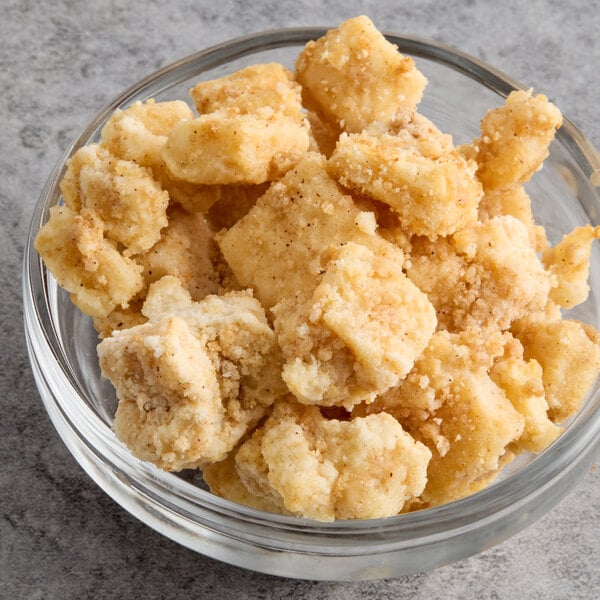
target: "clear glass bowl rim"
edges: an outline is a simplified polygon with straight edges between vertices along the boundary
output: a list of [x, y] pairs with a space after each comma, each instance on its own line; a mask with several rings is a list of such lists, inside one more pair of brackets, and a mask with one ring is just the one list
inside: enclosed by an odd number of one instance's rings
[[[496, 523], [504, 523], [521, 509], [525, 510], [549, 494], [551, 502], [545, 501], [545, 513], [569, 490], [553, 497], [550, 490], [573, 470], [580, 474], [589, 466], [600, 443], [600, 395], [597, 384], [592, 396], [555, 443], [518, 472], [469, 497], [442, 506], [383, 519], [318, 523], [305, 519], [269, 514], [229, 502], [193, 486], [183, 480], [136, 459], [121, 446], [105, 423], [81, 397], [82, 390], [73, 376], [53, 319], [53, 280], [46, 272], [33, 246], [34, 237], [47, 217], [48, 209], [60, 199], [58, 184], [63, 174], [66, 157], [88, 141], [116, 108], [147, 97], [146, 90], [152, 86], [153, 94], [208, 69], [253, 52], [303, 43], [322, 36], [328, 28], [310, 27], [271, 30], [241, 37], [188, 56], [157, 71], [130, 87], [100, 110], [58, 161], [45, 186], [34, 210], [24, 255], [23, 286], [25, 324], [29, 351], [38, 386], [49, 390], [53, 400], [42, 394], [47, 409], [56, 425], [56, 416], [67, 424], [78, 441], [66, 440], [64, 431], [58, 431], [71, 450], [76, 443], [108, 467], [116, 479], [135, 491], [136, 498], [173, 517], [179, 527], [187, 528], [191, 533], [207, 530], [251, 544], [275, 549], [326, 555], [368, 554], [413, 549]], [[402, 53], [437, 61], [468, 76], [502, 95], [525, 87], [485, 63], [447, 46], [416, 37], [385, 33]], [[566, 145], [587, 177], [600, 170], [600, 156], [584, 135], [566, 118], [556, 138]], [[80, 460], [88, 473], [111, 495], [116, 495], [99, 481], [90, 468]], [[524, 519], [517, 531], [532, 520]]]

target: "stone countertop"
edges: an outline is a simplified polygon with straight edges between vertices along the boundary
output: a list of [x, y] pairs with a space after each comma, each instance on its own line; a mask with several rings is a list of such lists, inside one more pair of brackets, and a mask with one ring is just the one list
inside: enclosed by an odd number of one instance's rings
[[600, 473], [592, 468], [574, 490], [544, 518], [511, 539], [479, 555], [431, 572], [391, 580], [357, 583], [335, 583], [289, 580], [250, 572], [195, 554], [154, 532], [121, 509], [92, 482], [68, 452], [47, 417], [35, 387], [26, 354], [21, 313], [20, 273], [22, 252], [32, 208], [55, 161], [92, 115], [105, 103], [138, 78], [185, 55], [236, 36], [268, 28], [307, 25], [334, 26], [348, 17], [367, 13], [380, 29], [421, 36], [451, 45], [484, 60], [548, 96], [600, 147], [600, 120], [598, 114], [600, 47], [598, 40], [600, 1], [548, 0], [494, 2], [482, 0], [421, 1], [291, 0], [245, 2], [240, 0], [162, 2], [131, 0], [66, 1], [2, 0], [0, 24], [0, 127], [0, 202], [2, 211], [0, 308], [2, 338], [0, 468], [0, 587], [3, 598], [217, 598], [331, 598], [592, 599], [600, 595], [600, 535]]

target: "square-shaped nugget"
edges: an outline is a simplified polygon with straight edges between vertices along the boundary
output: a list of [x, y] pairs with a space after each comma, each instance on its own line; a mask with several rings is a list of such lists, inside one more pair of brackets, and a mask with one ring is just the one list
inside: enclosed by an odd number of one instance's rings
[[426, 296], [402, 272], [402, 261], [394, 261], [390, 256], [377, 256], [365, 246], [350, 242], [336, 249], [321, 281], [309, 301], [295, 307], [283, 302], [275, 307], [275, 328], [286, 362], [283, 371], [283, 377], [289, 388], [301, 402], [308, 404], [343, 405], [348, 409], [359, 402], [370, 399], [396, 385], [407, 374], [435, 331], [437, 322], [434, 308]]
[[126, 307], [143, 286], [142, 267], [130, 258], [122, 255], [113, 241], [103, 237], [103, 224], [94, 211], [84, 208], [80, 215], [66, 206], [55, 206], [50, 209], [50, 219], [40, 230], [35, 240], [35, 247], [49, 269], [63, 288], [70, 292], [72, 302], [85, 314], [95, 317], [104, 317], [117, 307]]
[[309, 144], [308, 128], [294, 120], [277, 113], [268, 120], [252, 114], [232, 114], [222, 111], [202, 115], [196, 119], [180, 122], [173, 127], [162, 150], [162, 157], [168, 169], [175, 177], [188, 182], [205, 185], [226, 184], [257, 184], [276, 179], [296, 164], [308, 150]]
[[330, 172], [345, 186], [385, 203], [398, 213], [402, 225], [409, 234], [426, 235], [432, 239], [450, 234], [476, 221], [478, 203], [482, 193], [481, 184], [475, 179], [474, 168], [454, 148], [451, 137], [442, 133], [425, 117], [417, 114], [394, 135], [371, 130], [355, 134], [342, 134], [329, 161]]
[[257, 297], [269, 309], [284, 298], [295, 297], [299, 300], [308, 298], [318, 284], [317, 277], [324, 272], [323, 258], [327, 250], [351, 239], [369, 246], [385, 242], [375, 233], [376, 225], [374, 213], [361, 211], [325, 171], [325, 157], [310, 152], [301, 163], [268, 189], [246, 216], [227, 231], [217, 236], [217, 241], [225, 258], [241, 285], [253, 287]]
[[197, 83], [189, 92], [200, 115], [224, 110], [239, 114], [253, 114], [268, 119], [276, 112], [300, 122], [305, 120], [301, 102], [301, 87], [294, 79], [293, 74], [281, 65], [276, 63], [252, 65], [221, 78]]
[[148, 323], [119, 332], [103, 341], [97, 348], [103, 373], [115, 386], [120, 401], [114, 423], [116, 433], [140, 459], [151, 461], [166, 470], [175, 471], [223, 458], [236, 441], [230, 442], [227, 432], [225, 409], [222, 404], [217, 375], [203, 341], [196, 338], [183, 319], [174, 316], [154, 323]]
[[427, 80], [416, 67], [412, 59], [399, 53], [396, 46], [387, 41], [366, 16], [360, 16], [346, 21], [315, 42], [309, 42], [296, 60], [296, 75], [298, 80], [326, 117], [349, 132], [359, 132], [373, 122], [388, 122], [398, 118], [402, 120], [410, 117], [421, 99]]

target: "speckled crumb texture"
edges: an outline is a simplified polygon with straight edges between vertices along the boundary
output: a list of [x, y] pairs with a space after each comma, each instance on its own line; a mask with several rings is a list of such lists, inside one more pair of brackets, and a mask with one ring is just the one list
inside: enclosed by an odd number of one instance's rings
[[0, 596], [13, 599], [206, 598], [349, 600], [361, 598], [464, 599], [593, 600], [600, 594], [598, 522], [600, 518], [600, 471], [592, 469], [572, 492], [549, 514], [515, 537], [476, 556], [429, 573], [384, 581], [357, 583], [335, 583], [289, 580], [250, 572], [198, 555], [164, 538], [126, 513], [94, 484], [72, 458], [52, 426], [39, 399], [28, 364], [22, 326], [20, 280], [22, 254], [33, 206], [53, 165], [91, 116], [129, 84], [182, 56], [233, 37], [269, 28], [308, 25], [335, 25], [348, 18], [365, 12], [380, 29], [426, 37], [457, 47], [488, 62], [546, 95], [600, 147], [600, 124], [596, 113], [600, 46], [597, 42], [599, 0], [534, 0], [530, 2], [478, 0], [368, 1], [347, 0], [211, 1], [186, 0], [168, 4], [152, 0], [120, 0], [36, 2], [32, 0], [3, 0], [0, 6], [0, 85], [4, 97], [0, 107], [0, 207], [3, 217], [0, 223], [0, 308], [1, 322], [0, 419]]

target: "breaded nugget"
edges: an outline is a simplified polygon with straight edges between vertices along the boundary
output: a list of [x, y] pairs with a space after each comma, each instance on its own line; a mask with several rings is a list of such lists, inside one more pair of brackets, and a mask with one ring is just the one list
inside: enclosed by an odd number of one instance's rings
[[542, 379], [549, 408], [548, 415], [554, 423], [562, 423], [577, 411], [600, 372], [600, 346], [597, 331], [574, 320], [564, 320], [548, 321], [523, 319], [514, 334], [523, 343], [525, 360], [535, 359], [542, 367]]
[[221, 111], [237, 114], [251, 114], [269, 120], [276, 112], [302, 124], [305, 118], [301, 99], [301, 87], [294, 79], [293, 73], [278, 63], [269, 63], [248, 66], [222, 78], [199, 82], [190, 91], [190, 95], [200, 115]]
[[428, 471], [428, 484], [420, 498], [430, 506], [441, 504], [467, 496], [485, 487], [496, 478], [502, 467], [514, 457], [510, 447], [511, 443], [520, 439], [524, 428], [524, 418], [513, 406], [504, 393], [492, 380], [484, 370], [457, 374], [452, 380], [461, 382], [450, 387], [441, 407], [435, 413], [434, 419], [440, 419], [440, 433], [449, 441], [449, 449], [443, 456], [434, 452]]
[[524, 428], [524, 419], [488, 374], [488, 365], [495, 352], [500, 351], [496, 340], [491, 347], [486, 347], [475, 329], [455, 334], [440, 330], [435, 334], [406, 381], [370, 406], [364, 407], [362, 412], [375, 413], [384, 410], [396, 417], [407, 431], [430, 448], [432, 456], [428, 469], [428, 483], [420, 499], [428, 506], [439, 505], [468, 495], [482, 488], [495, 478], [505, 461], [512, 457], [507, 447], [522, 436]]
[[501, 216], [474, 224], [447, 238], [441, 238], [434, 242], [423, 238], [413, 240], [413, 248], [407, 274], [416, 285], [427, 294], [436, 309], [440, 326], [455, 331], [470, 327], [496, 328], [507, 329], [511, 322], [533, 311], [542, 310], [546, 305], [554, 279], [544, 268], [529, 241], [529, 233], [521, 222], [510, 216]]
[[193, 119], [194, 115], [191, 109], [185, 102], [178, 100], [157, 103], [152, 98], [144, 102], [136, 102], [124, 110], [117, 109], [103, 127], [101, 134], [102, 139], [101, 144], [115, 156], [127, 160], [133, 161], [142, 166], [154, 167], [163, 164], [160, 153], [170, 131], [177, 122]]
[[152, 323], [174, 315], [183, 319], [197, 338], [205, 340], [207, 351], [217, 372], [222, 398], [232, 402], [230, 409], [242, 402], [242, 408], [256, 404], [266, 407], [287, 390], [281, 379], [282, 358], [274, 334], [265, 316], [264, 309], [249, 291], [233, 291], [220, 296], [208, 295], [200, 302], [193, 302], [189, 293], [176, 277], [166, 276], [151, 286], [141, 311]]
[[203, 214], [197, 213], [190, 214], [174, 205], [168, 212], [168, 225], [163, 231], [160, 240], [147, 251], [136, 256], [136, 262], [142, 265], [145, 287], [167, 275], [177, 276], [194, 300], [200, 300], [209, 294], [217, 293], [221, 277], [216, 268], [221, 256], [213, 238], [214, 235]]
[[119, 403], [113, 426], [116, 434], [138, 458], [152, 462], [169, 472], [198, 466], [204, 462], [222, 459], [235, 444], [237, 431], [233, 423], [228, 423], [221, 400], [216, 374], [203, 342], [195, 337], [181, 318], [171, 316], [163, 321], [148, 323], [115, 333], [101, 342], [98, 351], [103, 374], [116, 387]]
[[436, 327], [435, 311], [427, 298], [402, 272], [402, 253], [398, 250], [398, 258], [378, 256], [362, 245], [349, 242], [335, 250], [321, 281], [307, 303], [282, 302], [274, 307], [274, 327], [286, 361], [282, 375], [290, 390], [302, 403], [326, 406], [341, 405], [349, 409], [355, 404], [374, 397], [395, 385], [410, 371], [415, 360], [425, 347]]
[[562, 431], [562, 428], [553, 423], [548, 416], [549, 407], [545, 397], [542, 366], [534, 359], [525, 360], [523, 354], [523, 346], [511, 335], [504, 354], [496, 359], [490, 371], [490, 377], [504, 392], [514, 407], [525, 419], [523, 432], [520, 438], [514, 441], [510, 446], [510, 450], [516, 453], [525, 452], [540, 452], [554, 441]]
[[310, 95], [326, 118], [348, 132], [359, 132], [373, 122], [389, 122], [396, 119], [404, 120], [410, 117], [421, 99], [427, 80], [416, 67], [413, 59], [399, 53], [396, 46], [390, 44], [365, 15], [346, 20], [336, 29], [332, 29], [323, 37], [307, 44], [296, 60], [296, 78]]
[[195, 304], [176, 278], [166, 277], [151, 286], [143, 311], [149, 322], [115, 333], [101, 342], [97, 348], [103, 375], [111, 380], [117, 391], [119, 405], [113, 426], [117, 434], [138, 458], [150, 461], [167, 470], [181, 470], [224, 459], [249, 428], [256, 424], [281, 388], [277, 378], [277, 369], [270, 369], [271, 363], [277, 365], [275, 339], [259, 304], [248, 294], [234, 294], [221, 297], [211, 296]]
[[266, 120], [252, 114], [230, 114], [226, 112], [217, 112], [203, 115], [193, 120], [180, 122], [173, 127], [162, 150], [161, 155], [169, 170], [178, 178], [192, 183], [208, 185], [221, 184], [257, 184], [276, 179], [295, 166], [306, 152], [309, 145], [309, 136], [307, 127], [290, 118], [277, 114]]
[[170, 199], [178, 203], [190, 212], [206, 211], [220, 196], [220, 186], [205, 186], [192, 183], [179, 179], [167, 168], [161, 156], [161, 152], [174, 125], [179, 122], [193, 119], [195, 115], [185, 102], [178, 100], [157, 103], [151, 99], [143, 103], [137, 102], [124, 110], [116, 110], [103, 128], [101, 146], [109, 150], [113, 155], [126, 160], [131, 160], [142, 166], [150, 167], [154, 177], [163, 190], [167, 191]]
[[[212, 114], [212, 118], [205, 120], [197, 119], [197, 126], [201, 127], [200, 136], [213, 139], [198, 140], [195, 125], [193, 146], [206, 145], [207, 161], [219, 161], [212, 154], [221, 152], [224, 162], [216, 167], [222, 171], [220, 181], [207, 183], [257, 184], [277, 178], [292, 166], [308, 148], [308, 127], [301, 101], [301, 88], [290, 71], [278, 63], [269, 63], [249, 66], [219, 79], [199, 82], [189, 92], [201, 117]], [[187, 169], [180, 167], [171, 169], [184, 179], [204, 183], [208, 176], [200, 173], [191, 165]], [[165, 152], [169, 155], [179, 153], [171, 145]], [[195, 161], [179, 154], [180, 163]], [[238, 154], [237, 144], [245, 145]]]
[[[553, 279], [544, 269], [534, 250], [527, 244], [528, 232], [522, 223], [513, 217], [497, 217], [462, 230], [452, 236], [452, 244], [459, 254], [478, 269], [477, 278], [480, 286], [478, 297], [469, 309], [470, 317], [485, 326], [490, 318], [501, 328], [505, 328], [513, 320], [529, 312], [543, 308], [546, 304], [549, 292], [553, 284]], [[467, 280], [472, 286], [475, 282], [469, 280], [471, 274], [467, 274]]]
[[235, 458], [237, 453], [237, 449], [233, 449], [223, 461], [208, 464], [203, 467], [202, 472], [203, 477], [210, 489], [212, 493], [231, 501], [247, 506], [268, 512], [277, 513], [285, 512], [279, 504], [270, 500], [268, 497], [254, 494], [248, 490], [241, 480], [237, 472]]
[[522, 185], [516, 184], [505, 188], [487, 191], [481, 199], [478, 207], [479, 220], [483, 221], [497, 216], [510, 215], [521, 221], [528, 230], [531, 246], [538, 252], [545, 250], [548, 244], [544, 227], [535, 223], [531, 207], [531, 201]]
[[375, 518], [395, 515], [401, 511], [405, 503], [420, 494], [426, 482], [426, 468], [431, 455], [429, 450], [406, 433], [395, 419], [387, 414], [373, 415], [348, 421], [324, 418], [317, 407], [304, 407], [290, 402], [279, 402], [264, 425], [255, 432], [251, 438], [242, 445], [236, 456], [237, 473], [251, 493], [264, 497], [282, 507], [285, 511], [324, 521], [354, 518]]
[[476, 174], [486, 190], [503, 188], [514, 184], [527, 182], [549, 154], [548, 148], [554, 137], [556, 129], [562, 125], [562, 114], [542, 93], [535, 96], [530, 91], [512, 91], [506, 99], [504, 106], [488, 111], [481, 123], [481, 138], [475, 143], [478, 148], [477, 161], [479, 168]]
[[103, 223], [106, 237], [124, 245], [131, 255], [146, 250], [159, 240], [161, 229], [167, 225], [166, 211], [170, 197], [154, 179], [150, 171], [129, 160], [120, 159], [98, 144], [90, 144], [79, 149], [67, 162], [67, 170], [60, 186], [66, 206], [77, 212], [85, 207], [94, 210]]
[[450, 136], [443, 135], [430, 121], [417, 114], [412, 122], [394, 135], [373, 130], [368, 130], [358, 134], [342, 134], [328, 163], [329, 170], [343, 185], [389, 205], [399, 214], [402, 227], [411, 234], [424, 235], [431, 238], [450, 234], [476, 221], [478, 203], [482, 193], [481, 184], [474, 178], [474, 171], [454, 148]]
[[318, 284], [318, 276], [325, 271], [327, 250], [349, 241], [360, 243], [380, 252], [391, 246], [376, 234], [376, 221], [373, 213], [360, 210], [325, 171], [325, 157], [315, 153], [310, 153], [279, 181], [273, 184], [248, 213], [230, 229], [216, 237], [224, 257], [241, 285], [253, 287], [257, 297], [267, 309], [284, 299], [295, 298], [300, 302], [309, 298]]
[[105, 317], [116, 307], [126, 308], [129, 302], [143, 287], [142, 267], [129, 258], [125, 257], [118, 251], [115, 242], [103, 237], [103, 223], [94, 211], [85, 208], [78, 214], [66, 206], [55, 206], [50, 209], [50, 218], [37, 234], [34, 245], [46, 265], [61, 286], [71, 294], [71, 300], [84, 313], [93, 317]]
[[587, 299], [589, 291], [588, 279], [589, 275], [589, 266], [593, 240], [600, 238], [600, 226], [594, 227], [588, 224], [577, 228], [565, 235], [557, 245], [551, 248], [546, 248], [541, 256], [545, 267], [557, 278], [557, 285], [550, 291], [550, 298], [560, 306], [569, 309], [583, 302]]
[[476, 328], [451, 334], [443, 330], [437, 332], [432, 335], [426, 347], [418, 357], [411, 371], [399, 385], [378, 396], [374, 402], [362, 408], [357, 406], [358, 414], [369, 414], [384, 411], [390, 411], [397, 416], [403, 413], [396, 411], [409, 410], [406, 414], [419, 415], [421, 420], [428, 419], [442, 405], [448, 386], [453, 384], [456, 373], [466, 368], [487, 373], [493, 364], [496, 357], [502, 354], [504, 347], [503, 334], [498, 331], [491, 331], [485, 336], [481, 336]]

